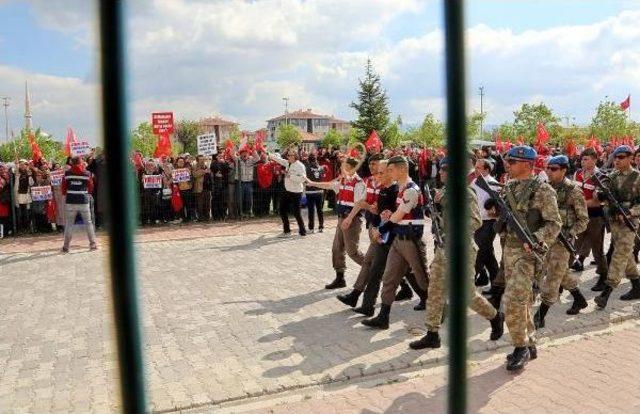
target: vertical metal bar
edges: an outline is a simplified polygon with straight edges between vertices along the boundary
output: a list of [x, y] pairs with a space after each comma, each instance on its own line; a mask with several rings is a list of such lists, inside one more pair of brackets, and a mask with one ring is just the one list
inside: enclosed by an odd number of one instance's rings
[[449, 158], [449, 173], [447, 183], [448, 213], [448, 269], [450, 316], [449, 343], [448, 414], [462, 414], [466, 412], [466, 288], [470, 276], [467, 272], [468, 248], [469, 240], [467, 223], [468, 219], [466, 202], [467, 188], [466, 176], [467, 170], [465, 91], [464, 38], [463, 0], [444, 0], [446, 60], [447, 114], [447, 154]]
[[127, 128], [127, 115], [125, 93], [125, 69], [123, 0], [100, 0], [101, 67], [102, 71], [102, 107], [104, 140], [106, 152], [107, 203], [108, 211], [111, 282], [119, 361], [123, 412], [128, 413], [145, 413], [146, 405], [144, 371], [139, 320], [133, 236], [133, 219], [136, 209], [134, 204], [131, 166], [128, 161], [130, 145]]

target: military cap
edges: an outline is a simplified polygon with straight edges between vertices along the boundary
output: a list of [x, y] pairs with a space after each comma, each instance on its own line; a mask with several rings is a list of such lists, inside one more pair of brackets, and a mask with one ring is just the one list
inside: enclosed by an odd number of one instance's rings
[[532, 147], [521, 145], [523, 146], [517, 146], [513, 147], [508, 151], [507, 156], [508, 158], [517, 160], [528, 161], [535, 161], [537, 156], [536, 151]]
[[568, 166], [569, 162], [569, 160], [567, 156], [563, 155], [556, 155], [558, 156], [551, 157], [548, 162], [547, 164], [550, 165]]
[[614, 150], [613, 155], [616, 156], [619, 154], [621, 154], [626, 153], [630, 155], [633, 154], [633, 150], [627, 145], [623, 145], [619, 146]]
[[404, 156], [397, 155], [390, 158], [389, 157], [388, 164], [388, 165], [397, 164], [409, 164]]

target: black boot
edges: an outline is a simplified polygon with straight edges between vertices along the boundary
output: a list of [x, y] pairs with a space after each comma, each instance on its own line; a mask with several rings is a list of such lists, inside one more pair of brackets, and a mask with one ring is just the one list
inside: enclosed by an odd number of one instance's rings
[[536, 329], [544, 328], [545, 324], [545, 318], [547, 313], [549, 309], [549, 305], [548, 305], [543, 302], [534, 316], [534, 324]]
[[[529, 345], [528, 348], [530, 356], [529, 360], [532, 361], [536, 359], [537, 359], [537, 347], [534, 345]], [[506, 355], [506, 359], [508, 362], [512, 360], [513, 358], [513, 353]]]
[[582, 271], [584, 270], [584, 266], [583, 263], [585, 259], [584, 257], [580, 256], [579, 257], [579, 258], [574, 261], [570, 268], [575, 271]]
[[490, 340], [495, 341], [501, 338], [504, 332], [504, 314], [498, 311], [495, 317], [490, 320], [491, 328]]
[[362, 292], [356, 289], [353, 289], [352, 291], [345, 295], [337, 295], [337, 299], [343, 303], [351, 307], [355, 307]]
[[426, 298], [421, 298], [418, 304], [414, 306], [413, 310], [414, 309], [416, 311], [421, 311], [426, 309]]
[[418, 350], [426, 348], [441, 348], [441, 342], [440, 337], [438, 332], [427, 331], [427, 334], [420, 339], [412, 342], [408, 345], [411, 349]]
[[620, 296], [620, 300], [627, 301], [636, 299], [640, 299], [640, 279], [636, 278], [638, 279], [632, 279], [631, 281], [632, 287], [630, 291]]
[[346, 283], [344, 277], [344, 272], [336, 272], [336, 276], [334, 280], [329, 284], [325, 285], [325, 289], [333, 289], [346, 287]]
[[504, 287], [495, 287], [495, 292], [488, 300], [494, 307], [496, 310], [500, 310], [501, 300], [504, 293]]
[[574, 299], [572, 306], [565, 312], [569, 315], [576, 315], [580, 313], [580, 311], [588, 306], [588, 304], [585, 298], [578, 287], [574, 289], [570, 290], [570, 292]]
[[605, 289], [606, 285], [607, 274], [598, 274], [598, 279], [596, 283], [591, 289], [591, 291], [602, 291]]
[[515, 371], [522, 370], [530, 359], [530, 350], [526, 347], [516, 347], [513, 352], [512, 356], [508, 361], [506, 368], [509, 371]]
[[599, 296], [595, 297], [594, 300], [596, 304], [600, 309], [604, 309], [606, 307], [609, 297], [613, 290], [611, 286], [607, 285], [606, 285], [604, 289]]
[[411, 299], [413, 296], [413, 292], [411, 288], [408, 283], [403, 280], [400, 285], [400, 289], [396, 295], [395, 297], [395, 301], [402, 301]]
[[377, 317], [370, 319], [363, 320], [362, 324], [369, 327], [385, 330], [389, 328], [389, 317], [390, 313], [391, 305], [382, 304], [379, 313]]
[[354, 312], [361, 314], [368, 317], [372, 317], [373, 316], [375, 312], [373, 307], [368, 307], [362, 306], [353, 309]]

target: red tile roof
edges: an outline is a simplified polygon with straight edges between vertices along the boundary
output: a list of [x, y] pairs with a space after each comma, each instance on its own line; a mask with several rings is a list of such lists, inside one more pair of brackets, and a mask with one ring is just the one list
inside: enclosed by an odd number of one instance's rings
[[239, 124], [236, 122], [225, 120], [218, 116], [211, 116], [213, 117], [209, 117], [201, 119], [197, 122], [202, 126], [213, 126], [217, 125], [222, 126], [234, 126]]
[[335, 118], [334, 116], [324, 115], [313, 113], [311, 109], [304, 110], [300, 109], [302, 110], [298, 110], [284, 114], [268, 120], [269, 121], [274, 121], [288, 119], [329, 119], [333, 123], [349, 123], [349, 121], [346, 121]]

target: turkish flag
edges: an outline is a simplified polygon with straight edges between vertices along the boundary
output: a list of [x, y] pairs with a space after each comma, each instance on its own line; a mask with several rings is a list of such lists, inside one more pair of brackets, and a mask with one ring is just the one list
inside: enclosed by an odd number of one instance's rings
[[42, 159], [42, 153], [32, 132], [29, 135], [29, 140], [32, 152], [32, 156], [33, 164], [37, 166], [38, 162]]
[[623, 101], [620, 104], [621, 109], [626, 110], [630, 107], [630, 95], [628, 95], [628, 97]]
[[77, 137], [75, 133], [71, 127], [68, 127], [65, 143], [65, 148], [64, 152], [67, 157], [71, 156], [71, 143], [77, 143], [78, 141]]
[[503, 151], [503, 144], [502, 139], [500, 134], [498, 133], [496, 137], [495, 143], [495, 147], [497, 152], [502, 153]]
[[163, 156], [167, 156], [167, 157], [172, 155], [172, 146], [170, 138], [168, 133], [161, 134], [154, 152], [154, 158], [160, 158]]
[[365, 143], [365, 146], [368, 152], [369, 151], [375, 148], [379, 150], [383, 149], [383, 144], [375, 130], [373, 130]]
[[576, 145], [571, 138], [567, 142], [566, 148], [565, 150], [567, 155], [571, 157], [574, 157], [577, 153], [577, 149]]
[[537, 140], [537, 144], [542, 146], [542, 145], [546, 144], [549, 140], [549, 135], [544, 124], [540, 121], [537, 125], [536, 132]]

